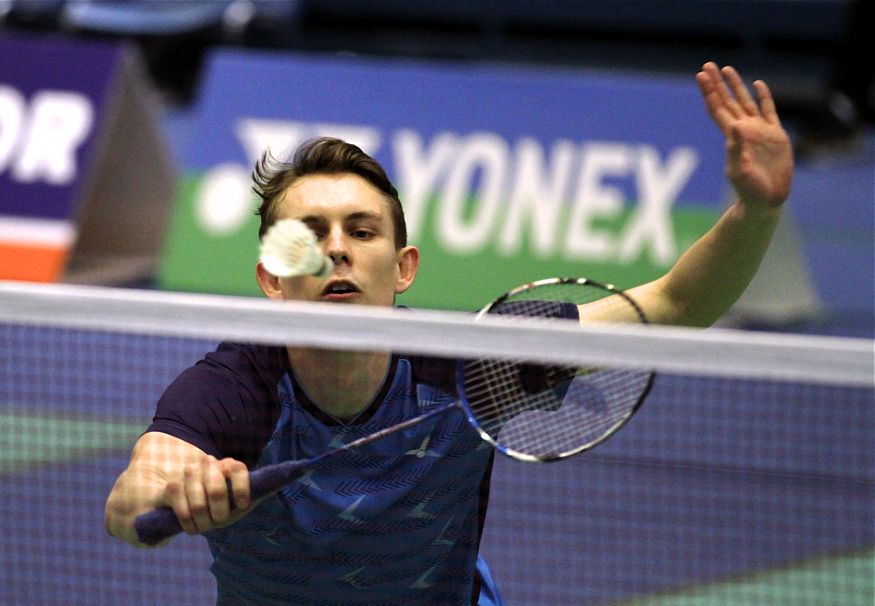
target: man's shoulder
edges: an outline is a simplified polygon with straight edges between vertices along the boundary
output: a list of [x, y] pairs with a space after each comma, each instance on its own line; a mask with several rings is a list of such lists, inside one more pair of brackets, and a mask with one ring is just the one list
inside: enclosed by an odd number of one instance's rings
[[288, 369], [288, 359], [284, 349], [270, 346], [232, 342], [221, 343], [197, 362], [182, 372], [173, 383], [177, 386], [181, 385], [198, 385], [216, 390], [223, 390], [222, 386], [232, 389], [238, 389], [242, 384], [254, 387], [258, 384], [275, 387]]
[[228, 342], [222, 343], [213, 351], [205, 355], [199, 362], [183, 371], [168, 387], [159, 400], [156, 414], [148, 430], [167, 433], [193, 444], [208, 453], [218, 457], [230, 456], [252, 466], [257, 462], [259, 452], [269, 437], [275, 421], [277, 407], [277, 385], [283, 376], [282, 349]]
[[207, 353], [197, 365], [203, 365], [221, 371], [257, 371], [282, 374], [288, 370], [288, 357], [283, 347], [266, 345], [225, 341], [219, 344], [214, 351]]

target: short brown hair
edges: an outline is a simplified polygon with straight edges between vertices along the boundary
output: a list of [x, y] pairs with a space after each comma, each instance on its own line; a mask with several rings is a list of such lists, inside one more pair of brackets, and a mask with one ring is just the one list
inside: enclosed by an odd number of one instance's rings
[[259, 238], [263, 237], [267, 230], [276, 220], [277, 203], [287, 188], [300, 178], [308, 175], [350, 173], [360, 176], [383, 193], [389, 201], [394, 227], [394, 237], [396, 249], [407, 245], [406, 223], [398, 193], [381, 165], [355, 145], [335, 138], [323, 137], [307, 141], [298, 148], [290, 162], [276, 160], [267, 149], [256, 163], [252, 175], [253, 191], [263, 200], [256, 214], [260, 216]]

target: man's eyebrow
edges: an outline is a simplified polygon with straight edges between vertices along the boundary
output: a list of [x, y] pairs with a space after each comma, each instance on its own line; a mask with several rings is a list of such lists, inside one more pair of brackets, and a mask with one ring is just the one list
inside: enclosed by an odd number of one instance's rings
[[308, 225], [317, 224], [325, 222], [325, 218], [323, 216], [315, 215], [306, 215], [298, 218], [298, 220]]
[[[384, 217], [379, 213], [371, 211], [357, 211], [345, 216], [343, 219], [345, 222], [366, 220], [377, 221], [382, 221]], [[298, 218], [302, 222], [309, 225], [324, 223], [326, 222], [326, 217], [322, 215], [309, 214]]]
[[351, 214], [345, 217], [345, 221], [354, 221], [365, 220], [380, 221], [384, 218], [381, 214], [371, 211], [358, 211]]

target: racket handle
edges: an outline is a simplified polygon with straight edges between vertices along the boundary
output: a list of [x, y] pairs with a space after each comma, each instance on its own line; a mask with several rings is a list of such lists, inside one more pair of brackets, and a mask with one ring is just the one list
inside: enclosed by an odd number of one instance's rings
[[[269, 495], [293, 480], [303, 475], [309, 468], [313, 461], [291, 461], [267, 466], [254, 471], [249, 474], [250, 484], [250, 498], [252, 502]], [[182, 528], [172, 508], [164, 506], [154, 509], [137, 517], [134, 522], [134, 527], [139, 541], [143, 544], [153, 546], [181, 532]], [[229, 480], [228, 485], [228, 491], [231, 511], [237, 509], [233, 496], [232, 488]]]
[[134, 526], [137, 536], [139, 542], [146, 545], [153, 546], [168, 538], [174, 536], [183, 530], [172, 508], [168, 507], [160, 507], [140, 515], [134, 520]]
[[[313, 463], [312, 459], [302, 461], [290, 461], [263, 467], [249, 473], [250, 489], [250, 498], [252, 502], [271, 494], [290, 482], [305, 474]], [[236, 507], [232, 500], [232, 508]]]

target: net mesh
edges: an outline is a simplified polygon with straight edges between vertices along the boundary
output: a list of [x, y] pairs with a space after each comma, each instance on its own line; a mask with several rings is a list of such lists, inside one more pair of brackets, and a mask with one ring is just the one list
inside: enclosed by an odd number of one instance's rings
[[[729, 377], [676, 371], [658, 373], [646, 403], [622, 431], [590, 453], [551, 465], [528, 465], [497, 456], [492, 474], [490, 502], [481, 548], [508, 604], [872, 604], [875, 596], [875, 399], [871, 383], [772, 379], [765, 368], [754, 377]], [[202, 537], [182, 536], [158, 550], [138, 550], [107, 536], [103, 528], [103, 504], [118, 474], [125, 468], [134, 442], [149, 423], [161, 392], [179, 373], [216, 347], [222, 330], [206, 313], [201, 320], [209, 339], [54, 326], [49, 311], [38, 326], [32, 320], [0, 322], [0, 472], [4, 488], [0, 508], [3, 542], [0, 552], [0, 585], [5, 604], [212, 603], [216, 596], [209, 551]], [[717, 359], [728, 347], [719, 342], [702, 344], [703, 354]], [[654, 366], [665, 367], [673, 351], [668, 340]], [[812, 352], [817, 341], [789, 344]]]

